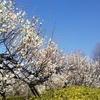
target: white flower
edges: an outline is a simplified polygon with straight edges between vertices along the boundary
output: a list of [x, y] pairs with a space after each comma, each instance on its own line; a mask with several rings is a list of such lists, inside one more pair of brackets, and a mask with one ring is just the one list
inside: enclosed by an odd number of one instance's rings
[[6, 78], [10, 77], [8, 76], [10, 75], [6, 75]]
[[18, 17], [22, 12], [21, 9], [17, 14]]
[[4, 10], [0, 9], [0, 13], [4, 12], [2, 11]]
[[22, 16], [25, 16], [26, 14], [25, 10], [22, 14]]
[[7, 82], [7, 84], [11, 83], [11, 80], [7, 80], [6, 84]]
[[35, 75], [31, 75], [27, 78], [33, 78], [34, 76]]
[[12, 78], [16, 75], [12, 74], [11, 73], [10, 78]]
[[6, 0], [4, 0], [3, 3], [4, 6], [6, 4]]
[[3, 79], [1, 75], [0, 76], [0, 81], [2, 81], [2, 79]]
[[18, 10], [18, 8], [15, 9]]
[[4, 81], [7, 80], [7, 77], [4, 77], [3, 79]]

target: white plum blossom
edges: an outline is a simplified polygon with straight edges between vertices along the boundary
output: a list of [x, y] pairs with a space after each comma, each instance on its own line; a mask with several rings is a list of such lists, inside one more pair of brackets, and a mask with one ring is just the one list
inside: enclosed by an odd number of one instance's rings
[[[14, 89], [12, 88], [15, 82], [14, 77], [16, 75], [14, 75], [7, 70], [1, 70], [0, 73], [0, 95], [3, 96], [12, 91]], [[2, 68], [1, 65], [0, 67]]]
[[[5, 48], [3, 53], [0, 53], [1, 62], [3, 65], [5, 69], [5, 71], [7, 70], [8, 72], [4, 78], [4, 80], [8, 80], [8, 82], [7, 83], [11, 82], [9, 79], [13, 78], [14, 76], [18, 79], [20, 79], [25, 82], [36, 96], [39, 94], [33, 91], [35, 90], [36, 92], [35, 86], [39, 84], [43, 84], [52, 74], [58, 72], [60, 68], [64, 67], [66, 65], [65, 58], [66, 60], [66, 55], [61, 51], [58, 50], [58, 43], [54, 42], [50, 37], [49, 41], [45, 40], [45, 35], [44, 37], [43, 30], [45, 29], [40, 29], [40, 27], [43, 21], [40, 21], [39, 23], [39, 19], [37, 16], [33, 16], [32, 19], [28, 19], [27, 16], [26, 12], [19, 9], [20, 8], [15, 8], [11, 0], [2, 0], [0, 3], [0, 45], [1, 43], [4, 47]], [[9, 76], [8, 73], [12, 73], [14, 75]], [[47, 42], [47, 44], [44, 43]]]
[[67, 86], [72, 85], [86, 86], [100, 88], [100, 76], [99, 63], [97, 62], [91, 62], [89, 58], [90, 57], [84, 56], [83, 57], [81, 52], [76, 52], [78, 53], [71, 53], [70, 55], [66, 56], [66, 60], [67, 64], [66, 65], [62, 71], [63, 72], [54, 75], [54, 77], [49, 79], [49, 80], [46, 84], [48, 83], [48, 86], [52, 86], [54, 88], [58, 88]]

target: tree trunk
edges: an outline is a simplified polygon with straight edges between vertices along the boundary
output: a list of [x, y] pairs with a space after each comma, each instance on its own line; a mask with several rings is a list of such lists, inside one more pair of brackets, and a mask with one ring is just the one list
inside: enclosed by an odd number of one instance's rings
[[6, 98], [5, 93], [2, 93], [1, 96], [2, 96], [2, 100], [6, 100]]
[[33, 84], [29, 84], [29, 86], [33, 94], [38, 98], [40, 96], [37, 90]]

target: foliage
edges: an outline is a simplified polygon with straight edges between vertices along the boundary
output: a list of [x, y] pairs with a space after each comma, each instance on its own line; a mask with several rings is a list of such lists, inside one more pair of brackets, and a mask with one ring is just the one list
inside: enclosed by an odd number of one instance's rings
[[100, 100], [100, 89], [85, 87], [79, 86], [81, 87], [77, 86], [68, 86], [70, 87], [60, 89], [58, 90], [53, 90], [46, 92], [39, 97], [41, 98], [35, 98], [34, 95], [31, 99], [30, 97], [30, 100]]
[[[8, 96], [7, 95], [6, 100], [26, 100], [27, 96], [22, 95], [20, 96]], [[2, 100], [1, 98], [0, 100]]]
[[26, 96], [10, 96], [5, 99], [7, 100], [25, 100], [26, 98]]

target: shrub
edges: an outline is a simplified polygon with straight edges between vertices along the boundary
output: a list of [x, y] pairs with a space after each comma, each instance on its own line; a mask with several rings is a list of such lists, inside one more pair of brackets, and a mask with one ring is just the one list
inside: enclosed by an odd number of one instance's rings
[[35, 98], [34, 96], [29, 99], [32, 100], [100, 100], [100, 89], [86, 87], [76, 86], [69, 86], [69, 87], [57, 90], [51, 90], [42, 94], [40, 97], [41, 98]]
[[8, 100], [26, 100], [27, 97], [25, 96], [9, 96], [5, 99]]

